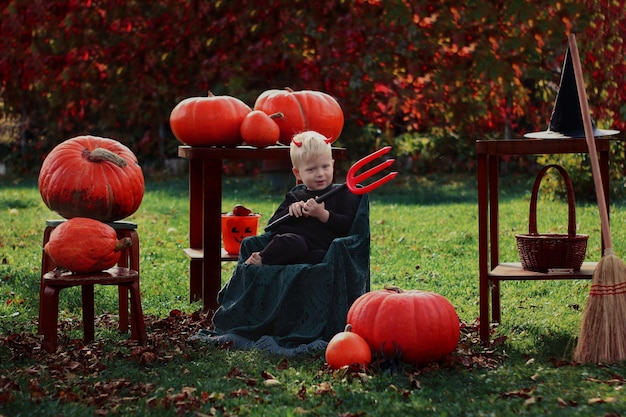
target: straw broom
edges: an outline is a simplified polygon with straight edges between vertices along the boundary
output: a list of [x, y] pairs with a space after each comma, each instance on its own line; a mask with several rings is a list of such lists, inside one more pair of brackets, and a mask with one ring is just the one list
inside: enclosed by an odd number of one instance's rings
[[610, 363], [626, 360], [626, 264], [614, 255], [611, 238], [608, 214], [589, 110], [582, 72], [582, 68], [574, 34], [570, 34], [568, 38], [574, 71], [586, 139], [591, 162], [592, 172], [601, 221], [601, 229], [605, 249], [602, 258], [597, 264], [592, 277], [592, 283], [582, 319], [582, 325], [577, 345], [574, 352], [574, 360], [579, 362]]

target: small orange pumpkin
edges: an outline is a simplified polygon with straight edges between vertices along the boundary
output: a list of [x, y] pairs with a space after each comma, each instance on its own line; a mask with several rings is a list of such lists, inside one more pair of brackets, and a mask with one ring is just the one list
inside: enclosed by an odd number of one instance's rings
[[240, 129], [241, 136], [246, 144], [259, 148], [264, 148], [268, 146], [275, 145], [278, 141], [280, 137], [280, 128], [274, 119], [285, 117], [280, 112], [269, 115], [262, 111], [258, 110], [254, 110], [247, 114], [242, 123]]
[[193, 97], [182, 100], [175, 106], [170, 115], [170, 126], [175, 137], [184, 144], [194, 146], [236, 146], [242, 143], [240, 128], [242, 121], [251, 110], [249, 106], [237, 98], [225, 95], [215, 97], [210, 91], [208, 97]]
[[76, 217], [62, 223], [52, 230], [49, 240], [43, 249], [52, 259], [57, 266], [76, 273], [86, 273], [104, 270], [112, 267], [118, 262], [121, 255], [120, 251], [132, 244], [130, 237], [118, 241], [116, 232], [113, 228], [105, 223], [89, 218]]
[[351, 331], [351, 326], [349, 323], [343, 332], [337, 333], [329, 342], [325, 351], [326, 361], [332, 369], [338, 369], [344, 366], [356, 364], [362, 366], [368, 366], [371, 362], [371, 351], [367, 342], [359, 335]]

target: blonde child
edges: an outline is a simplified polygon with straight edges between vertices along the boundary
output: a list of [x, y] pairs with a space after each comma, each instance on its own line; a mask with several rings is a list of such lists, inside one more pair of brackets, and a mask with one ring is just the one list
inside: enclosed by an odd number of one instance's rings
[[270, 241], [262, 251], [252, 253], [244, 263], [254, 265], [275, 265], [305, 263], [318, 263], [322, 261], [332, 241], [336, 238], [348, 235], [358, 207], [359, 198], [346, 189], [335, 194], [318, 204], [314, 198], [323, 195], [339, 185], [333, 184], [334, 162], [329, 141], [322, 135], [313, 131], [307, 131], [294, 136], [290, 146], [290, 153], [293, 175], [306, 187], [290, 191], [267, 224], [289, 213], [289, 218], [275, 226], [271, 231], [273, 235]]

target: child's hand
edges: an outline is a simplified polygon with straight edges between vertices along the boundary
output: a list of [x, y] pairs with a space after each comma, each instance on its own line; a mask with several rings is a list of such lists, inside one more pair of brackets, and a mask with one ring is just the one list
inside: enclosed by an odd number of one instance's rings
[[324, 202], [318, 203], [315, 199], [311, 198], [312, 199], [307, 200], [304, 205], [302, 209], [303, 215], [316, 218], [325, 223], [328, 221], [329, 216], [329, 212], [325, 208]]
[[304, 215], [303, 209], [306, 202], [302, 201], [292, 203], [289, 207], [289, 214], [294, 217], [300, 217]]

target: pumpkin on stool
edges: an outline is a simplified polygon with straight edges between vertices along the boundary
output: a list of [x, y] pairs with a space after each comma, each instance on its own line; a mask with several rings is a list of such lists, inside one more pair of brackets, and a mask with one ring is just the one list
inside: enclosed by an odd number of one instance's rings
[[460, 336], [459, 318], [454, 308], [446, 298], [436, 293], [417, 290], [404, 291], [397, 287], [390, 287], [383, 290], [372, 291], [357, 298], [349, 310], [346, 321], [352, 325], [352, 331], [363, 337], [369, 345], [373, 353], [378, 353], [387, 358], [396, 357], [405, 362], [419, 365], [440, 360], [455, 350]]
[[100, 221], [88, 218], [76, 217], [58, 225], [51, 233], [49, 241], [45, 245], [44, 250], [58, 266], [72, 272], [79, 273], [86, 273], [105, 270], [110, 268], [117, 264], [121, 254], [121, 250], [131, 245], [131, 241], [128, 237], [118, 240], [116, 231], [110, 226]]
[[39, 175], [38, 184], [41, 196], [47, 207], [67, 219], [75, 217], [87, 217], [107, 222], [120, 220], [133, 214], [140, 206], [144, 193], [144, 177], [135, 155], [128, 147], [113, 139], [91, 136], [79, 136], [67, 140], [56, 146], [48, 155], [44, 161]]

